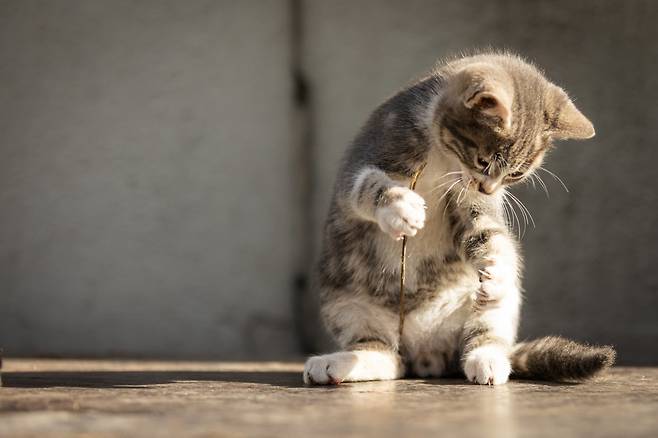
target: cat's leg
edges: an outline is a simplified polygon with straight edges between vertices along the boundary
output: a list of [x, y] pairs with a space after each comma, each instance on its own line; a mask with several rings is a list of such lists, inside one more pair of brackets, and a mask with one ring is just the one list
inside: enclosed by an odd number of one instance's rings
[[518, 311], [512, 307], [519, 307], [510, 302], [491, 309], [475, 310], [473, 314], [465, 324], [462, 340], [462, 354], [461, 358], [464, 374], [469, 381], [480, 384], [503, 384], [507, 382], [511, 371], [510, 353], [516, 337], [516, 331]]
[[338, 384], [342, 382], [348, 382], [397, 379], [403, 376], [405, 372], [403, 362], [398, 352], [397, 315], [371, 301], [368, 297], [358, 296], [344, 297], [334, 297], [328, 297], [321, 310], [327, 327], [344, 351], [312, 357], [306, 361], [303, 377], [305, 384]]
[[394, 181], [382, 170], [372, 166], [366, 166], [359, 171], [353, 181], [347, 196], [348, 202], [354, 213], [362, 219], [377, 223], [383, 232], [398, 240], [405, 236], [414, 236], [424, 225], [426, 204], [422, 197], [408, 188]]
[[[342, 223], [341, 215], [337, 215], [327, 224], [326, 249], [320, 271], [324, 300], [322, 311], [326, 325], [344, 351], [310, 358], [306, 363], [303, 377], [306, 384], [335, 384], [346, 381], [391, 380], [404, 376], [404, 364], [398, 352], [398, 314], [379, 305], [367, 296], [356, 293], [352, 282], [355, 277], [368, 278], [372, 270], [382, 270], [381, 262], [376, 262], [376, 251], [366, 256], [355, 251], [351, 252], [344, 249], [352, 246], [355, 240], [372, 243], [374, 236], [351, 234], [353, 225]], [[385, 171], [374, 166], [365, 166], [356, 171], [353, 176], [339, 191], [340, 205], [351, 215], [350, 219], [377, 223], [382, 231], [398, 241], [404, 236], [414, 236], [425, 225], [425, 200], [398, 181], [394, 181]], [[381, 284], [364, 286], [372, 291], [381, 288]]]
[[473, 311], [465, 323], [462, 341], [462, 366], [468, 380], [481, 384], [501, 384], [506, 383], [511, 372], [510, 353], [516, 337], [520, 304], [520, 295], [518, 270], [519, 262], [515, 243], [506, 231], [498, 228], [480, 229], [476, 228], [471, 236], [465, 239], [465, 254], [479, 274], [480, 286], [473, 298]]

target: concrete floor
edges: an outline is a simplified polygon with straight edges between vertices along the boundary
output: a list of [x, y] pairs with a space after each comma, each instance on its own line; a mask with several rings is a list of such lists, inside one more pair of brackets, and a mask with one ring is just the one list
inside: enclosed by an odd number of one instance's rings
[[617, 368], [596, 381], [577, 385], [514, 381], [500, 387], [480, 387], [458, 380], [411, 380], [346, 384], [336, 387], [304, 387], [301, 383], [301, 363], [269, 363], [164, 362], [35, 360], [5, 360], [3, 371], [4, 387], [0, 388], [0, 436], [163, 436], [373, 436], [480, 436], [513, 438], [518, 436], [583, 437], [658, 437], [658, 368]]

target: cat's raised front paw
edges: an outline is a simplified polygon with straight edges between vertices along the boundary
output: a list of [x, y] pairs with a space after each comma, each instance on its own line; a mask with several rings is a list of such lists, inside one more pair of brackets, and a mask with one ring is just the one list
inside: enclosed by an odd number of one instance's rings
[[481, 310], [488, 308], [497, 306], [500, 300], [515, 287], [514, 282], [515, 274], [513, 270], [501, 264], [490, 264], [478, 270], [480, 286], [475, 295], [474, 300], [475, 309]]
[[475, 383], [493, 385], [503, 384], [508, 381], [511, 370], [511, 366], [510, 361], [504, 348], [496, 345], [487, 345], [477, 348], [469, 353], [464, 363], [464, 372], [468, 380]]
[[395, 239], [399, 240], [404, 236], [414, 236], [424, 226], [426, 205], [424, 200], [421, 196], [409, 189], [404, 187], [393, 187], [387, 190], [386, 196], [387, 202], [376, 209], [375, 217], [381, 229]]
[[358, 360], [357, 354], [350, 352], [341, 352], [319, 356], [311, 357], [306, 362], [303, 374], [304, 384], [331, 385], [336, 385], [342, 383], [356, 364]]

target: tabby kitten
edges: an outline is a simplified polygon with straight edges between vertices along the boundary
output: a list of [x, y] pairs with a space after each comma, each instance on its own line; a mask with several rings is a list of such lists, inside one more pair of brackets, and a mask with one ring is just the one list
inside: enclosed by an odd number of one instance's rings
[[[609, 347], [590, 347], [553, 336], [526, 343], [515, 343], [521, 302], [520, 282], [521, 260], [517, 242], [505, 219], [504, 202], [507, 187], [527, 179], [540, 164], [555, 139], [585, 139], [594, 136], [593, 124], [573, 105], [566, 93], [517, 56], [491, 53], [458, 59], [438, 67], [430, 75], [398, 93], [377, 108], [349, 148], [340, 169], [326, 225], [318, 278], [324, 323], [343, 351], [309, 358], [302, 375], [306, 384], [337, 384], [341, 382], [396, 379], [406, 374], [427, 377], [463, 372], [468, 380], [480, 384], [504, 384], [512, 373], [516, 377], [559, 380], [587, 378], [612, 364], [615, 352]], [[398, 329], [400, 252], [402, 236], [409, 236], [407, 247], [404, 330], [401, 336]], [[408, 188], [411, 177], [422, 168], [415, 192]]]

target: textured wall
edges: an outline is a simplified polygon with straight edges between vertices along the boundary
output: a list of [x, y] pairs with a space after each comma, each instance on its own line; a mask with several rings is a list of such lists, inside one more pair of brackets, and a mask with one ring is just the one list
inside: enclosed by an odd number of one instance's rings
[[27, 354], [164, 356], [267, 357], [291, 354], [297, 347], [292, 320], [290, 289], [298, 253], [292, 235], [301, 214], [293, 173], [298, 153], [291, 139], [290, 29], [288, 3], [284, 1], [47, 1], [0, 1], [0, 239], [0, 344], [10, 356]]
[[[386, 97], [431, 66], [437, 58], [473, 47], [502, 46], [521, 52], [545, 68], [549, 77], [566, 87], [597, 126], [597, 138], [586, 142], [561, 144], [546, 165], [562, 176], [571, 190], [567, 194], [545, 174], [552, 198], [527, 189], [517, 190], [534, 215], [538, 227], [525, 233], [527, 297], [521, 335], [530, 337], [554, 332], [587, 341], [617, 344], [623, 363], [657, 363], [658, 242], [655, 176], [657, 129], [655, 70], [658, 57], [658, 4], [652, 0], [608, 1], [400, 1], [388, 0], [330, 1], [73, 0], [65, 1], [1, 0], [0, 9], [0, 343], [9, 354], [253, 357], [291, 356], [298, 351], [293, 306], [296, 275], [315, 249], [304, 228], [310, 215], [317, 238], [340, 154], [372, 109]], [[309, 93], [307, 113], [293, 106], [291, 65], [300, 54]], [[305, 343], [317, 349], [319, 324], [312, 292], [303, 301]], [[295, 38], [294, 11], [300, 5], [301, 38]], [[307, 188], [305, 160], [310, 160], [313, 179]], [[311, 194], [312, 209], [303, 205]]]
[[[532, 211], [538, 227], [527, 231], [523, 240], [527, 262], [525, 286], [527, 290], [521, 337], [533, 337], [553, 333], [587, 341], [616, 344], [622, 363], [658, 363], [658, 322], [655, 315], [658, 304], [658, 212], [655, 186], [658, 133], [656, 104], [658, 91], [653, 80], [658, 56], [658, 32], [654, 24], [658, 14], [658, 3], [651, 1], [469, 1], [456, 2], [416, 1], [305, 1], [304, 22], [304, 66], [312, 88], [313, 148], [317, 193], [315, 201], [315, 228], [317, 236], [327, 208], [337, 162], [345, 147], [372, 109], [406, 82], [432, 65], [436, 58], [474, 47], [505, 47], [519, 52], [543, 66], [549, 77], [566, 88], [597, 127], [597, 138], [586, 142], [561, 144], [545, 165], [563, 178], [571, 190], [566, 194], [549, 175], [542, 175], [552, 193], [549, 201], [542, 192], [529, 189], [515, 190]], [[314, 315], [308, 321], [308, 331], [313, 333], [318, 321]], [[311, 309], [315, 303], [310, 295], [307, 305]]]

